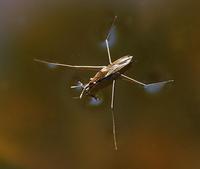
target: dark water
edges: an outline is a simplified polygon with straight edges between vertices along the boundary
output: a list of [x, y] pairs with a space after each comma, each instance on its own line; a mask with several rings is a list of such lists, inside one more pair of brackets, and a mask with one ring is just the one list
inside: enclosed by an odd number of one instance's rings
[[[199, 49], [200, 39], [199, 3], [197, 1], [165, 0], [158, 1], [154, 0], [133, 1], [127, 0], [121, 1], [91, 1], [79, 2], [56, 0], [43, 1], [7, 0], [0, 0], [0, 7], [0, 153], [0, 169], [7, 169], [53, 169], [57, 168], [84, 169], [173, 169], [181, 168], [188, 169], [200, 167], [199, 157], [200, 153], [200, 75], [200, 53]], [[127, 74], [145, 83], [170, 79], [175, 79], [175, 83], [154, 94], [148, 93], [141, 88], [122, 81], [117, 82], [115, 110], [119, 151], [115, 152], [113, 148], [111, 114], [109, 109], [110, 103], [110, 87], [99, 93], [103, 101], [99, 106], [92, 106], [87, 99], [77, 100], [72, 98], [80, 93], [71, 90], [69, 86], [74, 84], [79, 80], [86, 82], [95, 73], [69, 70], [62, 68], [48, 68], [48, 66], [33, 62], [34, 57], [64, 63], [82, 65], [102, 65], [107, 64], [108, 60], [105, 48], [102, 44], [105, 38], [114, 15], [118, 15], [111, 52], [112, 58], [116, 59], [127, 54], [135, 55], [136, 62], [131, 70]]]

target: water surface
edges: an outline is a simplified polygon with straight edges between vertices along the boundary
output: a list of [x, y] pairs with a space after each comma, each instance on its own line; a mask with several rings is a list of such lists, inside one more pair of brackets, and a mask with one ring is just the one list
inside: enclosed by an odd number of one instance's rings
[[[114, 168], [168, 169], [181, 168], [188, 169], [200, 167], [199, 157], [200, 153], [199, 133], [200, 129], [200, 91], [199, 42], [200, 36], [199, 5], [197, 1], [163, 0], [159, 1], [153, 0], [134, 1], [126, 0], [122, 2], [118, 1], [66, 1], [58, 0], [40, 1], [35, 0], [23, 1], [1, 0], [0, 5], [0, 101], [0, 161], [0, 168], [45, 169], [65, 168], [80, 169], [109, 169]], [[119, 151], [115, 152], [113, 148], [111, 115], [110, 108], [110, 87], [98, 93], [102, 100], [100, 105], [92, 105], [89, 99], [78, 100], [71, 97], [79, 96], [79, 92], [71, 90], [70, 86], [75, 84], [79, 80], [86, 83], [94, 73], [69, 70], [57, 67], [51, 67], [33, 62], [35, 58], [64, 63], [82, 65], [106, 65], [108, 61], [106, 50], [103, 42], [115, 15], [118, 16], [112, 39], [111, 54], [114, 60], [124, 55], [134, 55], [136, 62], [127, 74], [132, 77], [146, 83], [171, 79], [175, 80], [174, 84], [168, 86], [156, 93], [148, 93], [142, 87], [121, 81], [117, 82], [115, 109]]]

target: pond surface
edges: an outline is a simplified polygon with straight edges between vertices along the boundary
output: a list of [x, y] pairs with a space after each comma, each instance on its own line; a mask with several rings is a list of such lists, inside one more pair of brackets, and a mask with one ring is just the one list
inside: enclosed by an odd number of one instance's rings
[[[36, 169], [40, 168], [47, 169], [63, 168], [80, 169], [169, 169], [181, 168], [185, 169], [200, 168], [200, 142], [200, 52], [199, 48], [200, 38], [199, 4], [197, 1], [165, 0], [158, 1], [154, 0], [133, 1], [129, 0], [119, 1], [73, 1], [51, 0], [47, 1], [31, 0], [27, 1], [1, 0], [0, 5], [0, 136], [0, 169]], [[131, 84], [124, 81], [117, 81], [116, 88], [115, 114], [116, 118], [117, 136], [119, 150], [115, 151], [113, 147], [112, 124], [110, 106], [111, 86], [97, 93], [101, 100], [97, 103], [87, 98], [81, 100], [72, 98], [79, 96], [80, 92], [69, 88], [79, 81], [86, 83], [96, 72], [71, 70], [60, 67], [54, 67], [32, 61], [36, 58], [49, 61], [77, 65], [104, 65], [108, 64], [107, 52], [104, 43], [105, 38], [115, 15], [118, 16], [110, 41], [111, 47], [111, 55], [113, 60], [128, 54], [133, 55], [136, 61], [131, 69], [125, 74], [145, 83], [174, 79], [174, 83], [166, 86], [161, 90], [152, 89], [149, 93], [140, 86]]]

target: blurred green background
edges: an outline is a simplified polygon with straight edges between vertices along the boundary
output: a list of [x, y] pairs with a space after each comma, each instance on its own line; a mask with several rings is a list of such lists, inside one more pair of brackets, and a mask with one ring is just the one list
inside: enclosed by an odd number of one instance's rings
[[[200, 168], [200, 83], [200, 21], [199, 2], [194, 0], [145, 0], [103, 1], [41, 0], [0, 0], [0, 169], [123, 169], [189, 169]], [[114, 34], [115, 40], [111, 48], [112, 59], [116, 59], [126, 54], [135, 55], [136, 62], [127, 74], [143, 82], [151, 82], [169, 79], [175, 79], [174, 83], [168, 86], [158, 93], [152, 94], [146, 92], [140, 87], [121, 81], [117, 83], [115, 110], [119, 151], [114, 151], [113, 146], [111, 113], [109, 108], [110, 104], [110, 87], [98, 93], [103, 99], [103, 103], [98, 106], [89, 105], [87, 99], [77, 100], [71, 98], [80, 94], [71, 90], [70, 86], [80, 80], [86, 83], [95, 72], [84, 72], [68, 70], [61, 68], [49, 68], [45, 65], [34, 62], [35, 58], [64, 63], [82, 65], [106, 65], [108, 61], [106, 50], [102, 44], [105, 38], [111, 23], [116, 14], [118, 18]]]

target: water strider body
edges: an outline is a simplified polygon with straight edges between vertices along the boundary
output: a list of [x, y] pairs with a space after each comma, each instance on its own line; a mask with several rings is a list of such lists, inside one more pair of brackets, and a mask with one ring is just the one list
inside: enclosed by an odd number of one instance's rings
[[[143, 86], [145, 88], [151, 87], [154, 86], [162, 86], [170, 82], [173, 82], [173, 80], [169, 80], [155, 83], [147, 84], [141, 82], [127, 76], [123, 74], [130, 68], [133, 61], [133, 56], [127, 55], [120, 58], [113, 62], [112, 63], [110, 52], [108, 40], [110, 35], [110, 31], [105, 41], [108, 55], [109, 63], [107, 66], [79, 66], [64, 64], [58, 63], [54, 63], [38, 59], [34, 59], [35, 61], [55, 66], [63, 66], [69, 68], [83, 70], [92, 70], [97, 71], [97, 72], [94, 77], [90, 78], [89, 82], [85, 85], [80, 82], [77, 86], [71, 86], [71, 88], [75, 88], [80, 87], [82, 88], [82, 91], [79, 97], [80, 99], [84, 96], [90, 96], [96, 98], [96, 92], [109, 85], [112, 85], [112, 91], [111, 104], [112, 116], [113, 132], [114, 146], [116, 151], [117, 149], [116, 131], [115, 128], [114, 108], [114, 104], [115, 84], [116, 80], [120, 79], [125, 80], [132, 83], [136, 83]], [[113, 25], [116, 18], [115, 16], [113, 23], [111, 27], [111, 29]]]

